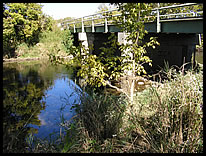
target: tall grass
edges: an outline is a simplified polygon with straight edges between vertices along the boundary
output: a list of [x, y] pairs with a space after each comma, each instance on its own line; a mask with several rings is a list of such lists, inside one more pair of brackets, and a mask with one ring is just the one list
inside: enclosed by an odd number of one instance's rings
[[126, 98], [122, 96], [118, 97], [116, 96], [93, 94], [89, 97], [82, 96], [82, 103], [78, 110], [78, 117], [67, 132], [67, 136], [65, 140], [64, 148], [63, 152], [120, 152], [155, 153], [199, 153], [203, 152], [203, 112], [202, 108], [203, 104], [203, 74], [201, 70], [198, 74], [193, 71], [182, 72], [184, 69], [177, 71], [173, 68], [166, 71], [167, 78], [158, 85], [149, 87], [142, 92], [138, 92], [134, 98], [135, 104], [131, 106]]
[[[130, 114], [128, 118], [131, 122], [130, 127], [135, 127], [135, 132], [140, 135], [144, 144], [144, 149], [137, 149], [138, 152], [150, 152], [173, 153], [190, 153], [203, 152], [203, 113], [202, 109], [203, 103], [203, 79], [202, 72], [198, 73], [193, 73], [192, 71], [188, 71], [185, 76], [181, 70], [178, 74], [172, 67], [167, 73], [168, 80], [163, 81], [162, 87], [152, 87], [136, 97], [136, 112], [134, 108], [129, 110]], [[170, 78], [172, 73], [173, 79]], [[134, 147], [134, 151], [136, 150]]]
[[114, 95], [100, 94], [92, 92], [93, 93], [89, 95], [85, 95], [81, 96], [81, 104], [76, 109], [78, 116], [75, 121], [70, 126], [65, 139], [65, 145], [62, 152], [98, 152], [102, 151], [101, 143], [102, 145], [106, 139], [112, 138], [118, 134], [122, 123], [122, 116], [124, 111], [125, 103], [122, 99]]

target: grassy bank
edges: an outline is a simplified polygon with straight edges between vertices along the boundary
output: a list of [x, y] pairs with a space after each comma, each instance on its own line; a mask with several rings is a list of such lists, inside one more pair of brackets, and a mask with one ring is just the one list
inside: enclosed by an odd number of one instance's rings
[[120, 96], [97, 94], [94, 93], [89, 96], [82, 96], [82, 104], [76, 106], [78, 117], [73, 120], [75, 121], [69, 124], [66, 137], [64, 139], [62, 146], [62, 152], [81, 152], [85, 153], [98, 152], [103, 153], [112, 152], [126, 152], [131, 153], [135, 152], [140, 153], [199, 153], [203, 152], [203, 113], [202, 109], [203, 105], [203, 74], [201, 69], [198, 73], [193, 71], [183, 72], [182, 71], [178, 72], [173, 69], [169, 69], [165, 74], [167, 75], [167, 80], [165, 80], [159, 85], [149, 87], [142, 92], [136, 93], [135, 104], [130, 107], [127, 100], [124, 96]]
[[4, 61], [17, 60], [32, 59], [49, 58], [49, 55], [53, 55], [62, 57], [66, 57], [67, 55], [65, 47], [62, 42], [65, 36], [65, 31], [61, 31], [59, 27], [54, 26], [53, 31], [44, 31], [41, 35], [38, 43], [32, 46], [28, 46], [28, 44], [24, 43], [19, 44], [15, 50], [15, 57], [13, 58], [7, 55], [6, 55], [2, 58], [6, 60]]

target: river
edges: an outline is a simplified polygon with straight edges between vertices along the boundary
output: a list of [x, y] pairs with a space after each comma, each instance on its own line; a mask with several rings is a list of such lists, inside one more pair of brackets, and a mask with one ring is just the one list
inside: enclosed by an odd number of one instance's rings
[[5, 152], [18, 151], [22, 148], [22, 149], [27, 145], [25, 139], [30, 135], [43, 139], [52, 139], [60, 136], [60, 131], [63, 135], [64, 131], [64, 127], [60, 125], [75, 115], [75, 111], [70, 107], [74, 104], [80, 104], [79, 95], [76, 90], [79, 89], [81, 90], [78, 85], [75, 84], [75, 76], [72, 68], [67, 69], [61, 65], [53, 66], [49, 61], [45, 60], [37, 61], [33, 61], [9, 63], [4, 63], [3, 66], [3, 143], [3, 148]]

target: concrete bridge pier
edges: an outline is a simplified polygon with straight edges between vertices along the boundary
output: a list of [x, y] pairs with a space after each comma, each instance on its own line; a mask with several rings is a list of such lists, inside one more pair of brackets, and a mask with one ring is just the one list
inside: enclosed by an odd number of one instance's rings
[[[84, 47], [86, 51], [90, 49], [89, 48], [88, 40], [86, 32], [81, 32], [83, 33], [78, 33], [78, 40], [82, 43], [80, 44]], [[82, 50], [81, 48], [82, 51], [80, 52], [83, 52], [83, 48]], [[81, 54], [85, 55], [83, 53]]]

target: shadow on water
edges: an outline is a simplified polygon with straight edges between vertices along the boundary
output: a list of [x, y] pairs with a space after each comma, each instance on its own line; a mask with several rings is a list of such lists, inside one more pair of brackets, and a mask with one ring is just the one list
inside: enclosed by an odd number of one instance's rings
[[[74, 114], [70, 109], [72, 103], [78, 103], [78, 95], [73, 93], [74, 91], [75, 83], [69, 78], [72, 78], [72, 69], [68, 70], [62, 67], [58, 66], [52, 66], [48, 61], [43, 61], [41, 62], [13, 63], [5, 64], [3, 66], [3, 152], [25, 152], [26, 148], [28, 145], [25, 140], [30, 134], [42, 138], [47, 138], [50, 133], [55, 132], [59, 132], [60, 127], [59, 125], [62, 120], [71, 118]], [[70, 98], [65, 101], [67, 95]]]

